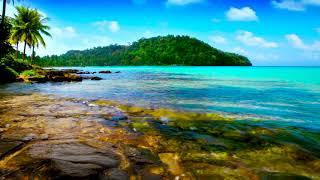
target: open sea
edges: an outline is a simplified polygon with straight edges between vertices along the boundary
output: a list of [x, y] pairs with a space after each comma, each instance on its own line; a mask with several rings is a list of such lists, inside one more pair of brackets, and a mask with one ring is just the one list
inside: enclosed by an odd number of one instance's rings
[[34, 84], [15, 83], [0, 86], [0, 92], [5, 93], [39, 93], [47, 95], [52, 95], [92, 100], [101, 99], [112, 100], [124, 104], [132, 104], [138, 106], [150, 108], [169, 108], [184, 111], [209, 112], [217, 112], [240, 120], [264, 123], [280, 126], [294, 126], [316, 130], [320, 130], [320, 67], [178, 67], [174, 66], [158, 67], [143, 66], [141, 67], [73, 67], [70, 69], [80, 69], [85, 71], [96, 72], [103, 70], [120, 71], [122, 73], [104, 74], [94, 74], [104, 79], [100, 81], [83, 80], [83, 82], [71, 83], [56, 83]]

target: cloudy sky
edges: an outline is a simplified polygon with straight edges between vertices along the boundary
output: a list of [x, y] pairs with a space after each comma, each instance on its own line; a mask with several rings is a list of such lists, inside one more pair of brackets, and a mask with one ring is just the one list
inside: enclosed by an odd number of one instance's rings
[[[272, 66], [277, 65], [292, 65], [296, 66], [307, 65], [315, 66], [320, 64], [320, 0], [100, 0], [82, 1], [76, 0], [25, 0], [14, 5], [22, 4], [37, 9], [50, 18], [51, 33], [53, 37], [47, 39], [47, 49], [41, 48], [37, 51], [39, 55], [61, 54], [72, 49], [80, 50], [100, 46], [105, 46], [111, 44], [128, 44], [142, 37], [148, 37], [171, 34], [192, 36], [202, 40], [217, 48], [227, 51], [235, 52], [249, 57], [254, 65]], [[15, 12], [12, 3], [8, 8], [8, 13], [11, 17]]]

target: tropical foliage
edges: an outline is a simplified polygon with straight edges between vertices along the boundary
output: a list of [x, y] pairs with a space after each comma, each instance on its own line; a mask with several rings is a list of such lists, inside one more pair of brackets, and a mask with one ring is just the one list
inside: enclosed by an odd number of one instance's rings
[[162, 36], [146, 39], [141, 39], [129, 46], [112, 45], [105, 47], [100, 47], [83, 51], [70, 51], [60, 56], [47, 56], [37, 60], [35, 63], [42, 66], [90, 66], [113, 65], [182, 65], [205, 66], [247, 66], [252, 64], [250, 62], [246, 57], [232, 53], [224, 52], [214, 48], [207, 44], [199, 40], [185, 36], [177, 36], [170, 35], [166, 36]]
[[[1, 18], [0, 33], [0, 83], [3, 83], [15, 81], [18, 74], [24, 72], [22, 71], [33, 69], [33, 66], [26, 60], [17, 59], [21, 57], [26, 58], [26, 46], [32, 48], [32, 52], [31, 59], [35, 56], [34, 49], [40, 45], [45, 46], [45, 42], [42, 36], [43, 35], [51, 36], [50, 35], [47, 30], [49, 30], [49, 26], [45, 25], [45, 24], [48, 19], [43, 17], [37, 10], [24, 7], [17, 7], [17, 13], [14, 18], [10, 18], [5, 16], [6, 4], [12, 2], [8, 0], [3, 0], [3, 9]], [[20, 42], [24, 43], [24, 48], [23, 57], [20, 52], [18, 48]], [[16, 50], [12, 49], [12, 45], [16, 45]], [[16, 55], [15, 59], [13, 56], [14, 52]]]
[[9, 18], [5, 18], [5, 19], [3, 22], [1, 18], [1, 20], [0, 31], [0, 59], [4, 57], [11, 52], [13, 52], [13, 49], [9, 41], [11, 34], [11, 30], [12, 26]]

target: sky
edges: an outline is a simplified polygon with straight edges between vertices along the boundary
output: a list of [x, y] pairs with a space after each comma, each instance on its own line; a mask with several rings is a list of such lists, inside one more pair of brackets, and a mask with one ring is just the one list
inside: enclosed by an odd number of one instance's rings
[[[146, 38], [161, 35], [188, 35], [199, 39], [219, 49], [247, 56], [255, 66], [320, 66], [320, 0], [93, 0], [89, 1], [73, 0], [23, 0], [13, 5], [22, 5], [38, 9], [45, 16], [51, 18], [48, 23], [51, 27], [52, 38], [46, 37], [47, 46], [45, 49], [41, 47], [35, 51], [41, 56], [65, 53], [69, 50], [82, 50], [99, 46], [106, 46], [112, 44], [123, 44], [127, 45], [143, 37]], [[7, 10], [10, 17], [15, 15], [15, 7], [10, 3]]]

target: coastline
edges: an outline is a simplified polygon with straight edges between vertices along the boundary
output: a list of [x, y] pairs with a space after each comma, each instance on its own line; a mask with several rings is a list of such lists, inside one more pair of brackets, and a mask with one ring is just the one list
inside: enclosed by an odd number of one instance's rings
[[[130, 105], [126, 105], [104, 100], [88, 101], [71, 98], [62, 98], [55, 96], [46, 96], [38, 94], [4, 96], [0, 99], [1, 109], [1, 156], [0, 160], [1, 174], [13, 178], [29, 175], [35, 171], [39, 177], [51, 176], [53, 172], [58, 172], [57, 176], [64, 177], [72, 177], [74, 166], [78, 168], [78, 176], [89, 177], [110, 177], [115, 174], [125, 177], [147, 177], [192, 179], [197, 178], [235, 178], [239, 177], [264, 178], [280, 177], [289, 178], [319, 178], [320, 149], [319, 144], [320, 134], [296, 128], [281, 129], [244, 124], [217, 114], [204, 114], [181, 112], [168, 109], [147, 109]], [[4, 148], [4, 144], [11, 144], [11, 148]], [[99, 158], [105, 161], [100, 163]]]

